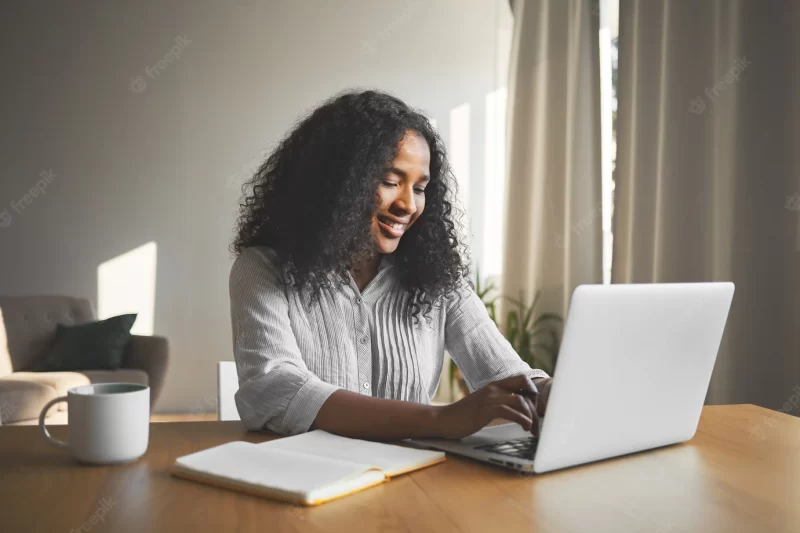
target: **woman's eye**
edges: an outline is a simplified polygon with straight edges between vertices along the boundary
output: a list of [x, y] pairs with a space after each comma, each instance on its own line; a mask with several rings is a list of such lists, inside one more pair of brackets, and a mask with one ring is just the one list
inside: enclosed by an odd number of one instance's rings
[[415, 192], [418, 194], [423, 194], [425, 193], [425, 189], [419, 188], [415, 188]]
[[395, 187], [399, 184], [389, 181], [383, 181], [382, 184], [387, 187]]

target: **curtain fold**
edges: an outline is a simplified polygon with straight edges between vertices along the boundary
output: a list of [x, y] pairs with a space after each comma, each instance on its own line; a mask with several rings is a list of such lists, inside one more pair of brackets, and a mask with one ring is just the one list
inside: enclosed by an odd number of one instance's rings
[[789, 0], [758, 1], [754, 0], [620, 0], [617, 155], [612, 283], [731, 280], [737, 285], [731, 312], [707, 399], [708, 403], [753, 403], [776, 409], [782, 408], [800, 381], [800, 108], [800, 3]]
[[514, 297], [521, 295], [529, 301], [537, 290], [541, 292], [541, 311], [557, 312], [565, 316], [572, 291], [580, 283], [602, 283], [602, 234], [598, 12], [592, 0], [526, 0], [513, 2], [514, 22], [507, 114], [507, 187], [502, 294]]

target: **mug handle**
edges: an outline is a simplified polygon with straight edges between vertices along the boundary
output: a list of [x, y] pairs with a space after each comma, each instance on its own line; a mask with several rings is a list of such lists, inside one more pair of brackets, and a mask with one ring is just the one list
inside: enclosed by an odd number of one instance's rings
[[67, 449], [68, 447], [68, 443], [55, 438], [51, 436], [45, 425], [45, 418], [50, 408], [60, 402], [64, 402], [68, 401], [68, 396], [63, 396], [54, 399], [48, 402], [41, 411], [39, 419], [39, 426], [43, 436], [49, 442], [57, 447]]

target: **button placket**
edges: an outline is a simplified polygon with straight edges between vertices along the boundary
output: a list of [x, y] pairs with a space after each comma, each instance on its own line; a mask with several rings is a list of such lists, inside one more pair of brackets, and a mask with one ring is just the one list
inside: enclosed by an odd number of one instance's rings
[[371, 366], [372, 362], [371, 335], [368, 316], [363, 297], [357, 294], [354, 299], [355, 305], [355, 313], [358, 348], [357, 349], [359, 360], [359, 382], [358, 387], [362, 394], [371, 394]]

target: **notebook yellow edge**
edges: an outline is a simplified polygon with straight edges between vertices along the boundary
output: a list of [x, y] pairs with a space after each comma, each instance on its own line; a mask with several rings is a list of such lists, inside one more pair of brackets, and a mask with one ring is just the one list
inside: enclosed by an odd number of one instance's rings
[[[333, 496], [329, 498], [317, 500], [310, 502], [285, 497], [279, 494], [256, 490], [247, 486], [239, 485], [222, 480], [216, 477], [206, 477], [179, 470], [173, 466], [170, 470], [170, 474], [176, 477], [216, 487], [252, 495], [264, 498], [307, 507], [315, 506], [335, 500], [374, 487], [387, 481], [390, 478], [384, 474], [384, 478], [372, 484], [344, 493]], [[380, 470], [376, 468], [373, 470]]]
[[[250, 487], [228, 482], [217, 477], [206, 477], [199, 475], [195, 475], [190, 472], [185, 470], [177, 469], [174, 464], [169, 471], [172, 476], [216, 487], [292, 504], [310, 507], [315, 506], [335, 500], [374, 487], [398, 476], [435, 465], [446, 461], [446, 455], [423, 465], [413, 467], [403, 471], [395, 473], [390, 476], [384, 473], [384, 478], [372, 484], [344, 493], [333, 496], [329, 498], [309, 502], [283, 497], [282, 495], [265, 491], [259, 491]], [[373, 470], [380, 470], [377, 467]]]
[[410, 468], [390, 475], [387, 474], [387, 477], [391, 479], [395, 477], [409, 473], [418, 470], [432, 466], [447, 461], [447, 456], [442, 456], [442, 457], [434, 460], [428, 463]]

